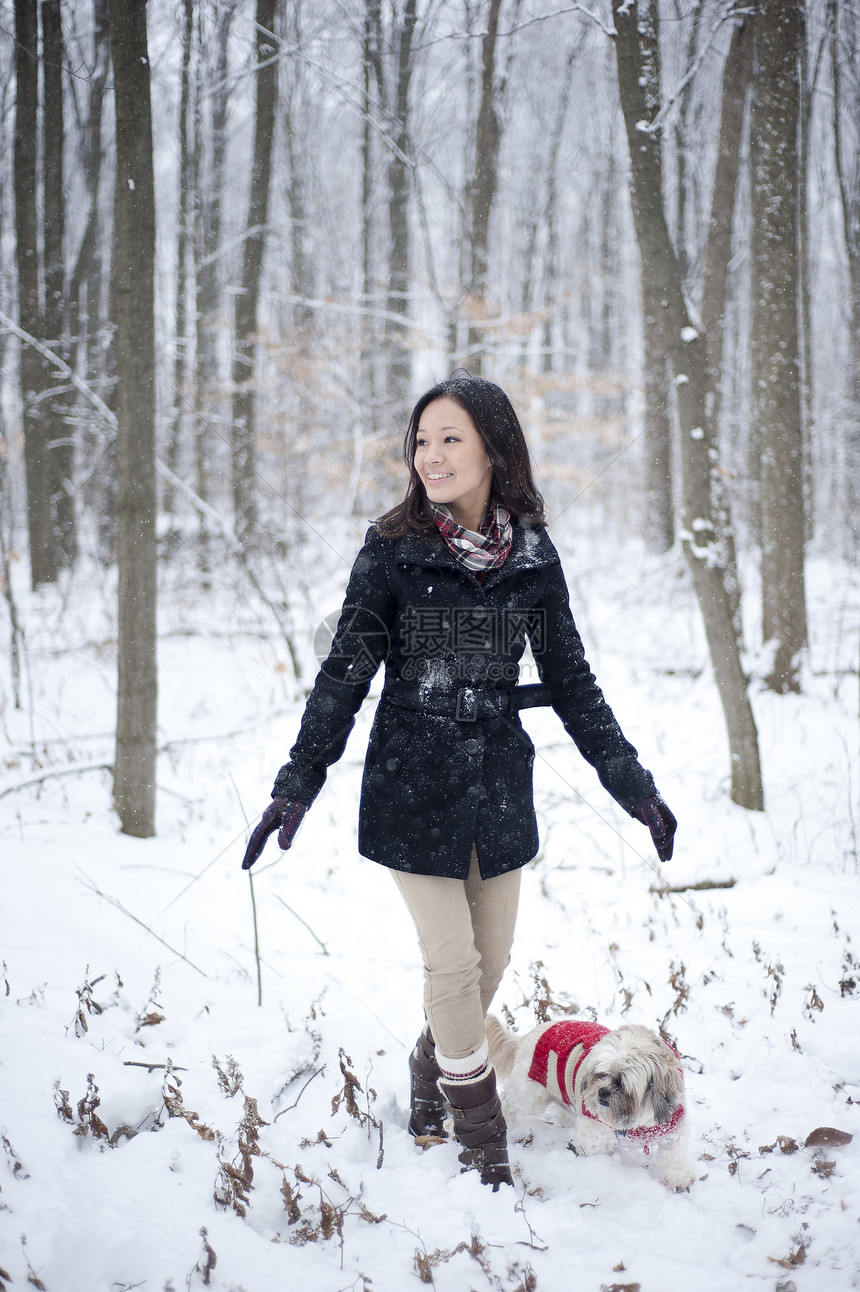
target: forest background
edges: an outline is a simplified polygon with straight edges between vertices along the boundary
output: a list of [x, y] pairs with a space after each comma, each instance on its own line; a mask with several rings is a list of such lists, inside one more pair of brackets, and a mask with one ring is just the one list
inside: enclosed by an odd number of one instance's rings
[[[414, 393], [460, 364], [502, 382], [524, 412], [551, 513], [559, 519], [601, 479], [600, 506], [621, 530], [639, 532], [656, 553], [681, 545], [699, 601], [728, 729], [732, 799], [756, 811], [763, 802], [755, 725], [745, 688], [739, 567], [749, 559], [760, 573], [761, 641], [772, 653], [767, 685], [795, 691], [807, 638], [804, 561], [810, 542], [856, 557], [860, 479], [860, 176], [857, 5], [832, 1], [754, 7], [725, 3], [558, 6], [514, 2], [303, 5], [278, 3], [121, 4], [20, 0], [3, 8], [1, 275], [4, 584], [17, 703], [22, 630], [9, 566], [22, 553], [37, 588], [88, 558], [119, 567], [117, 739], [113, 794], [125, 831], [154, 831], [157, 700], [157, 562], [193, 552], [203, 588], [227, 552], [268, 601], [287, 642], [295, 684], [306, 685], [289, 615], [313, 527], [382, 511], [399, 491], [401, 431]], [[283, 586], [284, 558], [298, 578]]]
[[[766, 980], [762, 1041], [795, 982], [803, 1019], [782, 1037], [782, 1065], [806, 1062], [797, 1095], [828, 1090], [810, 1035], [857, 1004], [858, 963], [840, 922], [856, 910], [858, 610], [860, 523], [860, 7], [856, 0], [650, 0], [573, 4], [488, 0], [0, 0], [0, 577], [5, 611], [0, 703], [3, 756], [0, 827], [9, 849], [50, 869], [58, 832], [75, 831], [75, 858], [98, 857], [102, 905], [116, 856], [120, 924], [146, 905], [127, 846], [144, 839], [189, 894], [155, 931], [170, 942], [163, 992], [182, 1002], [189, 934], [170, 922], [238, 853], [281, 759], [326, 641], [314, 631], [338, 600], [367, 522], [402, 496], [404, 423], [416, 395], [459, 365], [501, 383], [521, 413], [580, 620], [612, 637], [588, 650], [616, 685], [690, 766], [673, 775], [689, 843], [705, 852], [660, 886], [671, 991], [662, 1020], [668, 1027], [693, 995], [680, 955], [721, 926], [720, 972], [745, 974], [742, 1028]], [[63, 948], [66, 873], [44, 882], [16, 870], [7, 890], [0, 1002], [44, 1005], [35, 976], [71, 983], [82, 945], [42, 972], [27, 932], [38, 906]], [[805, 871], [790, 901], [778, 887], [742, 888], [697, 919], [687, 885], [734, 885], [744, 863], [782, 881], [814, 861], [823, 922], [790, 959], [764, 955], [744, 903], [800, 913]], [[546, 901], [567, 882], [560, 843], [571, 796], [539, 786]], [[620, 971], [615, 934], [590, 1002], [624, 1013], [649, 984]], [[315, 842], [349, 893], [343, 822], [321, 816]], [[845, 941], [833, 1006], [809, 966], [827, 937]], [[0, 1123], [7, 1163], [18, 1188], [28, 1133]], [[102, 1009], [88, 969], [78, 993], [77, 1039]], [[257, 940], [237, 953], [261, 996], [264, 958]], [[856, 1058], [834, 1059], [834, 1089], [855, 1091]], [[187, 1120], [167, 1078], [157, 1119]], [[14, 1089], [36, 1098], [38, 1044]], [[76, 1136], [93, 1136], [94, 1094], [78, 1104]], [[809, 1242], [799, 1229], [784, 1268], [797, 1278]], [[637, 925], [639, 965], [651, 956], [652, 912]], [[339, 1033], [321, 1023], [323, 1056], [336, 1072]], [[753, 935], [750, 959], [729, 936], [730, 917]], [[536, 966], [534, 1012], [556, 1008], [542, 978]], [[35, 1101], [19, 1119], [52, 1144]], [[494, 1285], [533, 1287], [515, 1261]], [[685, 1023], [708, 1051], [709, 1014]], [[305, 916], [327, 909], [310, 881]], [[737, 1171], [739, 1148], [720, 1140], [728, 1171]], [[102, 920], [105, 956], [123, 939]], [[338, 782], [349, 803], [360, 767]], [[591, 893], [608, 913], [615, 900], [603, 886]], [[235, 1160], [248, 1166], [248, 1121]], [[83, 1255], [81, 1287], [98, 1285]], [[239, 1214], [222, 1184], [215, 1203]], [[407, 1182], [415, 1164], [398, 1148]]]

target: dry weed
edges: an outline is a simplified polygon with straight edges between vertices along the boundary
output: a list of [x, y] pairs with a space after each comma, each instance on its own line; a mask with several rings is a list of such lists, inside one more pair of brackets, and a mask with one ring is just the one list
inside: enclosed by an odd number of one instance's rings
[[101, 1101], [98, 1087], [95, 1082], [94, 1076], [91, 1072], [87, 1077], [87, 1089], [84, 1095], [77, 1103], [77, 1124], [74, 1130], [74, 1134], [83, 1138], [90, 1135], [95, 1139], [109, 1141], [110, 1135], [107, 1127], [97, 1114], [96, 1109], [100, 1106]]
[[7, 1158], [9, 1169], [13, 1177], [21, 1180], [30, 1178], [22, 1163], [15, 1152], [10, 1141], [7, 1136], [3, 1135], [0, 1139], [0, 1143]]
[[27, 1239], [25, 1235], [22, 1235], [21, 1240], [22, 1253], [28, 1270], [27, 1283], [38, 1290], [36, 1292], [47, 1292], [45, 1286], [39, 1278], [29, 1260], [26, 1250]]
[[155, 972], [153, 985], [151, 989], [146, 1003], [136, 1017], [136, 1023], [135, 1032], [139, 1032], [145, 1027], [155, 1026], [165, 1020], [160, 997], [161, 987], [161, 971], [159, 965]]
[[808, 994], [804, 1003], [802, 1011], [803, 1015], [811, 1021], [814, 1021], [814, 1012], [821, 1013], [824, 1008], [824, 1002], [818, 994], [814, 984], [808, 984], [805, 989]]
[[238, 1128], [238, 1151], [231, 1161], [226, 1161], [223, 1156], [223, 1138], [218, 1137], [218, 1152], [220, 1165], [215, 1187], [215, 1201], [223, 1207], [231, 1206], [238, 1216], [244, 1217], [250, 1204], [250, 1192], [253, 1186], [254, 1173], [253, 1158], [267, 1155], [261, 1148], [259, 1142], [259, 1128], [269, 1125], [259, 1114], [256, 1099], [245, 1095], [243, 1115]]
[[362, 1111], [357, 1102], [356, 1095], [365, 1093], [355, 1074], [351, 1070], [352, 1060], [341, 1047], [339, 1051], [339, 1066], [344, 1079], [344, 1086], [332, 1099], [331, 1107], [332, 1115], [336, 1114], [342, 1103], [345, 1103], [347, 1113], [371, 1134], [371, 1127], [377, 1131], [379, 1138], [379, 1148], [376, 1165], [377, 1169], [381, 1168], [384, 1156], [383, 1137], [383, 1123], [370, 1111], [370, 1101], [378, 1096], [369, 1085], [366, 1092], [366, 1109]]
[[89, 1029], [88, 1016], [93, 1015], [100, 1015], [105, 1007], [95, 1000], [93, 993], [94, 988], [105, 979], [104, 973], [90, 982], [89, 977], [89, 965], [87, 965], [83, 984], [76, 989], [78, 1004], [72, 1023], [75, 1034], [79, 1039], [85, 1036]]
[[531, 1005], [537, 1024], [546, 1023], [561, 1015], [574, 1015], [579, 1013], [579, 1006], [563, 993], [555, 997], [545, 974], [540, 973], [546, 968], [540, 959], [530, 963], [529, 970], [534, 984], [531, 997], [526, 1003]]
[[199, 1230], [203, 1243], [205, 1262], [202, 1266], [199, 1260], [193, 1269], [201, 1274], [203, 1283], [206, 1287], [210, 1285], [211, 1274], [217, 1264], [217, 1257], [215, 1252], [208, 1241], [208, 1232], [205, 1226]]
[[[294, 1246], [336, 1237], [343, 1243], [343, 1224], [347, 1215], [354, 1214], [367, 1224], [380, 1224], [388, 1218], [385, 1214], [376, 1215], [355, 1195], [349, 1189], [336, 1170], [329, 1170], [329, 1176], [347, 1195], [344, 1201], [336, 1202], [319, 1179], [307, 1173], [299, 1164], [291, 1169], [295, 1183], [290, 1183], [285, 1171], [280, 1189], [290, 1230], [289, 1241]], [[300, 1189], [301, 1184], [314, 1190], [315, 1199], [309, 1203]]]
[[243, 1075], [236, 1061], [232, 1056], [228, 1055], [226, 1059], [226, 1068], [222, 1067], [215, 1055], [212, 1055], [212, 1063], [218, 1076], [218, 1082], [221, 1089], [227, 1097], [233, 1097], [242, 1090], [243, 1080]]
[[167, 1059], [162, 1087], [163, 1110], [166, 1110], [170, 1118], [178, 1117], [186, 1121], [203, 1140], [212, 1141], [216, 1139], [216, 1131], [200, 1121], [199, 1113], [185, 1108], [181, 1091], [182, 1081], [175, 1073], [171, 1059]]
[[766, 964], [766, 977], [771, 979], [770, 989], [765, 988], [764, 994], [768, 999], [770, 1006], [770, 1013], [773, 1017], [782, 989], [785, 971], [783, 964], [779, 961], [773, 961]]
[[842, 968], [842, 974], [839, 984], [841, 997], [853, 995], [860, 983], [860, 962], [854, 957], [850, 947], [850, 937], [848, 935], [844, 952]]
[[413, 1262], [419, 1281], [428, 1286], [434, 1283], [433, 1270], [461, 1253], [467, 1253], [478, 1265], [491, 1287], [500, 1292], [537, 1292], [537, 1277], [528, 1262], [522, 1267], [515, 1261], [508, 1265], [505, 1278], [516, 1282], [502, 1282], [502, 1277], [494, 1272], [487, 1251], [487, 1246], [478, 1234], [472, 1233], [470, 1242], [462, 1241], [451, 1249], [438, 1249], [428, 1253], [423, 1247], [415, 1250]]

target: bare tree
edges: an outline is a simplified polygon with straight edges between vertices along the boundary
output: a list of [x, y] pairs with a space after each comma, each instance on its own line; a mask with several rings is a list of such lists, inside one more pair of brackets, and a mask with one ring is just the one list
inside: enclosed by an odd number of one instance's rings
[[[506, 77], [497, 77], [497, 51], [499, 36], [499, 24], [503, 0], [487, 0], [486, 28], [481, 37], [480, 93], [475, 130], [474, 161], [473, 175], [468, 190], [470, 279], [469, 288], [472, 310], [480, 315], [486, 312], [490, 257], [490, 230], [499, 177], [499, 159], [502, 139], [501, 100], [504, 94]], [[483, 332], [479, 325], [468, 328], [467, 349], [469, 368], [478, 375], [483, 369]]]
[[118, 687], [114, 799], [124, 833], [147, 838], [155, 833], [157, 687], [156, 571], [155, 374], [154, 285], [156, 227], [149, 66], [146, 23], [146, 0], [110, 0], [110, 41], [114, 75], [116, 154], [114, 283], [116, 304], [118, 517]]
[[[395, 30], [395, 71], [393, 89], [393, 135], [388, 167], [388, 220], [390, 237], [387, 312], [389, 320], [394, 316], [408, 317], [412, 268], [410, 226], [411, 167], [409, 163], [410, 141], [410, 89], [414, 64], [413, 43], [417, 21], [417, 0], [406, 0]], [[411, 354], [404, 342], [404, 330], [390, 320], [386, 326], [386, 347], [388, 354], [388, 393], [395, 419], [401, 414], [409, 398], [411, 379]]]
[[[733, 29], [723, 73], [719, 142], [706, 239], [700, 312], [706, 347], [706, 383], [705, 400], [715, 436], [720, 422], [725, 321], [727, 308], [729, 268], [732, 253], [734, 220], [746, 106], [752, 79], [753, 63], [753, 17], [743, 14]], [[726, 587], [738, 642], [743, 640], [735, 539], [728, 490], [722, 473], [712, 473], [713, 500], [723, 538], [726, 558]]]
[[[183, 0], [184, 8], [178, 125], [179, 165], [179, 186], [177, 220], [175, 334], [172, 401], [173, 407], [167, 447], [167, 466], [175, 473], [179, 464], [181, 434], [185, 419], [186, 397], [186, 379], [190, 368], [189, 355], [190, 344], [188, 310], [189, 286], [189, 267], [193, 245], [193, 231], [191, 227], [192, 204], [194, 199], [193, 184], [195, 165], [192, 153], [194, 135], [189, 130], [191, 82], [190, 71], [194, 24], [193, 0]], [[169, 485], [164, 489], [163, 508], [168, 515], [173, 509], [173, 489]]]
[[798, 137], [800, 40], [801, 30], [799, 0], [790, 0], [782, 5], [765, 4], [756, 20], [756, 49], [754, 123], [756, 141], [753, 195], [753, 378], [761, 457], [762, 563], [762, 625], [764, 642], [774, 642], [774, 656], [767, 684], [777, 692], [799, 691], [800, 658], [807, 642], [804, 573], [803, 430], [799, 361]]
[[[672, 492], [671, 421], [669, 413], [670, 377], [666, 339], [663, 335], [664, 289], [656, 263], [640, 250], [643, 317], [643, 367], [645, 414], [644, 444], [645, 450], [645, 499], [644, 532], [649, 549], [657, 553], [669, 551], [674, 539], [674, 508]], [[647, 123], [653, 122], [661, 107], [661, 79], [658, 28], [658, 0], [638, 5], [642, 87]], [[648, 145], [653, 164], [661, 176], [659, 199], [662, 207], [663, 180], [663, 151], [661, 130], [652, 130], [649, 135]]]
[[[38, 33], [36, 0], [15, 0], [15, 64], [16, 86], [14, 163], [16, 256], [20, 327], [31, 336], [41, 336], [40, 275], [37, 216], [38, 86]], [[32, 583], [34, 587], [53, 580], [56, 572], [51, 550], [49, 481], [46, 433], [42, 411], [37, 401], [42, 385], [42, 361], [34, 349], [22, 343], [20, 350], [19, 367], [25, 454], [28, 525]]]
[[[221, 387], [218, 342], [223, 304], [221, 242], [229, 87], [228, 75], [230, 31], [239, 0], [225, 0], [219, 7], [213, 30], [205, 26], [202, 11], [199, 16], [199, 62], [193, 102], [193, 179], [195, 247], [195, 271], [194, 288], [196, 328], [194, 463], [195, 490], [201, 499], [209, 499], [208, 447], [212, 427], [225, 423]], [[205, 517], [201, 517], [202, 532], [199, 553], [202, 564], [207, 565]]]
[[834, 152], [843, 235], [848, 271], [848, 311], [852, 364], [849, 392], [852, 408], [845, 448], [845, 473], [848, 523], [855, 536], [860, 530], [860, 376], [860, 87], [856, 73], [856, 57], [860, 36], [860, 17], [854, 4], [839, 5], [836, 0], [827, 0], [833, 84], [832, 115]]
[[255, 432], [258, 313], [268, 215], [277, 79], [277, 61], [273, 34], [277, 0], [257, 0], [255, 34], [256, 74], [255, 126], [250, 191], [243, 253], [241, 286], [236, 297], [233, 373], [232, 450], [233, 509], [237, 533], [242, 542], [250, 537], [257, 525]]
[[637, 5], [614, 6], [619, 92], [630, 152], [632, 209], [637, 239], [643, 260], [647, 258], [664, 286], [661, 335], [678, 393], [682, 475], [681, 539], [704, 624], [715, 678], [726, 721], [731, 759], [731, 798], [743, 807], [760, 810], [764, 803], [756, 726], [750, 705], [726, 582], [726, 559], [713, 500], [713, 475], [719, 468], [715, 440], [710, 429], [706, 406], [706, 354], [701, 330], [693, 324], [685, 300], [680, 267], [671, 242], [664, 210], [659, 158], [653, 143], [653, 133], [640, 128], [647, 116]]
[[[68, 360], [67, 298], [65, 284], [64, 234], [65, 230], [63, 73], [65, 54], [60, 0], [42, 0], [39, 7], [42, 34], [43, 132], [43, 173], [44, 337], [64, 359]], [[73, 562], [76, 550], [73, 484], [74, 441], [68, 421], [69, 401], [67, 389], [51, 393], [51, 377], [46, 372], [45, 435], [50, 538], [50, 558], [56, 576], [59, 566]]]
[[[114, 400], [112, 326], [106, 298], [110, 282], [110, 217], [101, 198], [103, 187], [110, 182], [110, 168], [103, 165], [105, 101], [110, 67], [108, 0], [92, 0], [84, 47], [74, 54], [86, 70], [85, 103], [78, 106], [77, 168], [83, 188], [84, 226], [69, 272], [68, 301], [71, 364], [110, 406]], [[82, 476], [80, 506], [95, 518], [103, 558], [114, 560], [116, 511], [115, 443], [112, 438], [105, 440], [101, 432], [94, 434], [85, 417], [78, 439]]]

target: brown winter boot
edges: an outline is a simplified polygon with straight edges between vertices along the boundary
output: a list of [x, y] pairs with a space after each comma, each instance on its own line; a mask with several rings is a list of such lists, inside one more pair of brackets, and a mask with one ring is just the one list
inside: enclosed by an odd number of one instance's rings
[[506, 1125], [497, 1091], [495, 1069], [489, 1065], [485, 1073], [472, 1081], [460, 1082], [440, 1080], [439, 1087], [450, 1105], [453, 1116], [455, 1137], [464, 1150], [458, 1156], [464, 1170], [475, 1169], [479, 1171], [483, 1183], [490, 1185], [495, 1193], [502, 1184], [513, 1185], [508, 1158]]
[[411, 1077], [411, 1114], [408, 1126], [409, 1133], [416, 1137], [431, 1135], [444, 1138], [443, 1122], [445, 1113], [442, 1097], [437, 1084], [440, 1074], [435, 1052], [435, 1046], [429, 1030], [425, 1028], [419, 1037], [415, 1047], [409, 1058], [409, 1065]]

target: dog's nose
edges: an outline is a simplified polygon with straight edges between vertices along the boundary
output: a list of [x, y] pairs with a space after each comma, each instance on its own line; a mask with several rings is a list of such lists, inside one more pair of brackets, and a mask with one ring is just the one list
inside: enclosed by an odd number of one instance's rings
[[605, 1106], [609, 1105], [611, 1096], [611, 1090], [607, 1087], [601, 1087], [598, 1091], [598, 1098], [601, 1105]]

